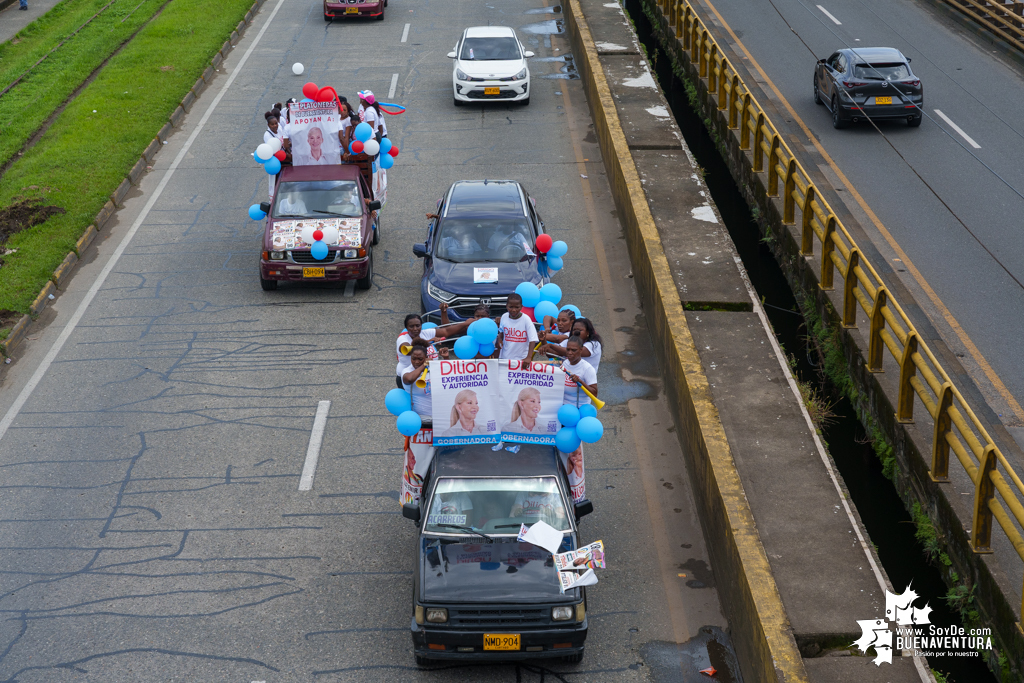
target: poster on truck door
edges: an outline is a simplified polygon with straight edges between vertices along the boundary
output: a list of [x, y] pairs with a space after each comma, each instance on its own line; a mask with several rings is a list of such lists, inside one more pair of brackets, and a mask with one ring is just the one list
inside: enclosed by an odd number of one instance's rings
[[289, 120], [285, 125], [285, 136], [291, 140], [291, 149], [294, 166], [341, 164], [341, 148], [338, 134], [340, 130], [340, 116], [337, 103], [333, 102], [294, 102], [289, 107]]
[[434, 453], [431, 428], [421, 430], [413, 436], [405, 438], [405, 463], [401, 488], [401, 505], [410, 504], [419, 504], [422, 490], [423, 479], [431, 463]]
[[563, 401], [562, 377], [555, 378], [556, 368], [549, 364], [524, 361], [483, 359], [479, 360], [430, 360], [432, 399], [433, 446], [493, 443], [527, 443], [553, 445], [559, 426], [557, 412]]

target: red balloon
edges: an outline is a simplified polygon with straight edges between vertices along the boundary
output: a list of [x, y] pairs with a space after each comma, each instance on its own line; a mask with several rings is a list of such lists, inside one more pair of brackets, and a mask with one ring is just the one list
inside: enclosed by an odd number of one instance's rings
[[522, 307], [522, 313], [526, 315], [531, 321], [536, 322], [534, 314], [534, 307]]
[[539, 252], [543, 253], [547, 253], [552, 246], [553, 241], [550, 235], [545, 234], [541, 234], [536, 241], [536, 246]]
[[335, 89], [330, 86], [326, 86], [321, 88], [315, 98], [319, 102], [329, 102], [334, 101], [337, 97]]
[[323, 239], [323, 235], [324, 236], [322, 231], [318, 229], [313, 232], [313, 237], [315, 241], [319, 241]]
[[364, 144], [358, 140], [353, 141], [351, 146], [353, 152], [357, 154], [362, 153], [364, 148]]
[[303, 95], [307, 98], [312, 99], [316, 98], [320, 90], [316, 84], [311, 82], [308, 82], [303, 86], [302, 91]]
[[283, 150], [278, 150], [274, 155], [279, 161], [284, 162], [286, 158], [286, 152]]
[[397, 157], [399, 154], [399, 149], [397, 146], [393, 145], [389, 151], [388, 154], [393, 157]]

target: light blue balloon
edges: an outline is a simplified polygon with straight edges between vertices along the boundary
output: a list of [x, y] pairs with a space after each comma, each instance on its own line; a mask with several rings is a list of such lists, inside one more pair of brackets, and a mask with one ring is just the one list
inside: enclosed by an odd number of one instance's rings
[[407, 410], [399, 415], [396, 422], [397, 429], [403, 436], [413, 436], [419, 432], [422, 426], [422, 419], [417, 413], [411, 410]]
[[466, 360], [474, 358], [479, 351], [479, 344], [470, 336], [465, 336], [458, 339], [454, 345], [454, 350], [457, 357], [461, 359]]
[[549, 301], [541, 301], [535, 306], [534, 311], [535, 320], [540, 323], [543, 323], [545, 316], [557, 317], [558, 311], [558, 307], [553, 303]]
[[402, 389], [394, 388], [389, 391], [385, 397], [385, 406], [389, 412], [396, 416], [398, 416], [407, 411], [411, 410], [411, 401], [410, 394]]
[[584, 317], [581, 312], [579, 308], [571, 304], [567, 304], [562, 306], [559, 310], [560, 311], [568, 310], [572, 311], [577, 319]]
[[426, 322], [422, 324], [421, 328], [422, 330], [431, 329], [437, 328], [439, 326], [435, 323], [431, 322]]
[[494, 354], [496, 346], [492, 343], [488, 343], [479, 345], [479, 349], [478, 353], [483, 356], [488, 357]]
[[389, 139], [385, 137], [379, 142], [380, 148], [379, 152], [382, 156], [387, 155], [393, 146], [393, 144]]
[[584, 404], [579, 407], [581, 418], [586, 417], [592, 417], [596, 418], [597, 414], [597, 409], [591, 404]]
[[318, 260], [324, 260], [328, 255], [329, 250], [325, 242], [319, 240], [314, 242], [311, 248], [311, 255]]
[[563, 427], [556, 433], [555, 440], [555, 444], [559, 451], [566, 453], [572, 453], [579, 448], [581, 441], [575, 429], [570, 427]]
[[586, 416], [580, 419], [575, 428], [577, 435], [582, 442], [587, 443], [594, 443], [598, 441], [603, 434], [603, 425], [597, 417]]
[[548, 257], [556, 257], [561, 258], [567, 253], [568, 247], [566, 242], [560, 240], [553, 242], [552, 246], [547, 253]]
[[516, 287], [515, 291], [522, 298], [524, 307], [531, 308], [537, 305], [540, 300], [539, 288], [534, 284], [530, 282], [522, 282]]
[[552, 272], [557, 272], [561, 270], [564, 266], [564, 260], [560, 257], [556, 257], [548, 256], [547, 261], [548, 268]]
[[366, 142], [373, 137], [373, 129], [369, 124], [362, 122], [356, 126], [354, 133], [355, 138], [361, 142], [365, 143]]
[[[254, 152], [253, 157], [256, 162], [261, 165], [265, 164], [269, 159], [266, 160], [261, 158], [256, 154]], [[270, 158], [274, 158], [276, 157], [272, 157]]]
[[268, 174], [273, 175], [278, 174], [281, 170], [282, 166], [280, 161], [275, 157], [273, 157], [264, 164], [264, 168]]
[[261, 209], [259, 204], [254, 204], [249, 207], [248, 212], [249, 217], [253, 220], [261, 220], [265, 218], [267, 214]]
[[385, 170], [389, 169], [393, 167], [395, 162], [394, 158], [389, 155], [382, 155], [379, 160], [380, 166]]
[[471, 327], [470, 334], [477, 343], [481, 345], [486, 344], [493, 344], [498, 334], [498, 326], [491, 318], [481, 318], [474, 323]]
[[557, 306], [562, 296], [561, 288], [556, 284], [552, 283], [549, 283], [540, 288], [540, 301], [549, 301]]
[[565, 427], [575, 427], [580, 419], [580, 412], [577, 407], [569, 404], [563, 404], [559, 409], [557, 414], [559, 422]]

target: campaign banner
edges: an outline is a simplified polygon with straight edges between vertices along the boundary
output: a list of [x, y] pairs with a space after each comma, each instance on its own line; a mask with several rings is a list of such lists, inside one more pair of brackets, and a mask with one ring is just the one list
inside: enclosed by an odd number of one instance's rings
[[432, 429], [423, 429], [413, 436], [405, 438], [405, 465], [403, 474], [400, 505], [408, 503], [419, 504], [422, 490], [423, 480], [434, 454], [434, 449], [432, 445]]
[[341, 164], [341, 148], [338, 134], [340, 130], [340, 113], [336, 102], [294, 102], [289, 107], [289, 120], [285, 125], [285, 132], [291, 143], [293, 166]]
[[432, 395], [433, 446], [508, 442], [519, 443], [553, 444], [559, 427], [557, 412], [562, 405], [563, 393], [562, 383], [555, 376], [557, 369], [549, 364], [510, 360], [429, 360]]
[[568, 479], [570, 488], [570, 492], [574, 503], [579, 502], [586, 498], [585, 475], [583, 445], [581, 444], [574, 452], [569, 454], [559, 451], [559, 456]]

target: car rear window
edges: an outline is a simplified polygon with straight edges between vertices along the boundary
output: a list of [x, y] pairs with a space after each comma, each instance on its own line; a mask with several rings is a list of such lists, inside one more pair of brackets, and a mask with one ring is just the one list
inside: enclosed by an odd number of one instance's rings
[[488, 37], [486, 38], [466, 38], [463, 44], [460, 59], [466, 61], [517, 60], [521, 58], [517, 40], [512, 37]]
[[909, 69], [906, 64], [900, 63], [874, 63], [870, 64], [860, 63], [855, 66], [855, 77], [867, 80], [884, 80], [891, 81], [904, 79], [910, 76]]

